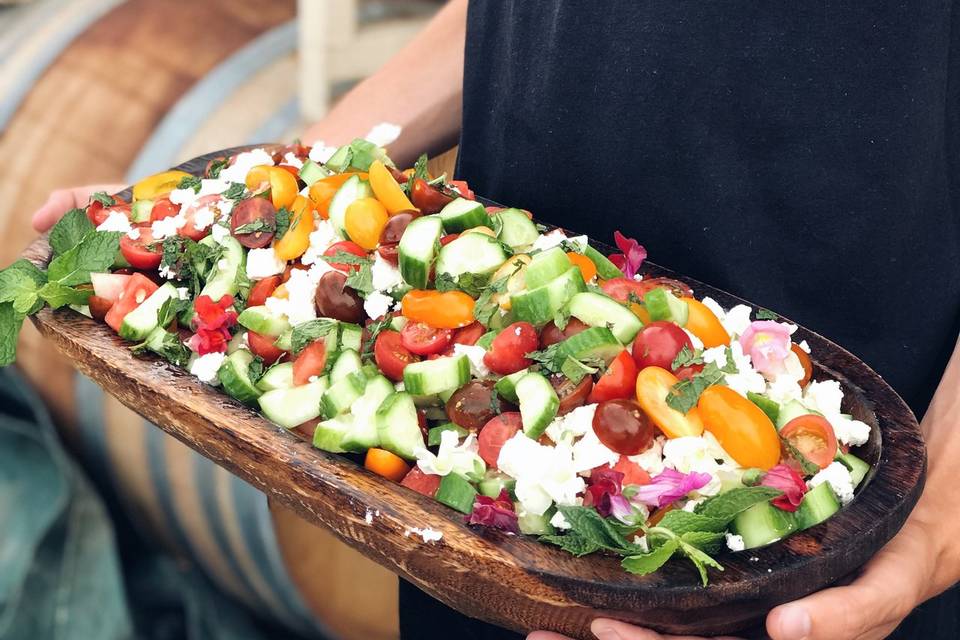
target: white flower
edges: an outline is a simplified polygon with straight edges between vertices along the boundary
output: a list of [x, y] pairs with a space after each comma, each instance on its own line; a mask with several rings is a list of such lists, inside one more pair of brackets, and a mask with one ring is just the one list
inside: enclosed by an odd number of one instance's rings
[[471, 433], [460, 444], [458, 433], [452, 429], [441, 432], [441, 442], [436, 456], [426, 448], [416, 448], [413, 453], [417, 460], [417, 465], [423, 473], [433, 475], [445, 476], [451, 473], [467, 477], [473, 477], [485, 471], [485, 465], [478, 454], [479, 447], [475, 435]]
[[597, 405], [596, 403], [580, 406], [561, 416], [557, 416], [547, 427], [545, 431], [546, 435], [555, 443], [563, 441], [571, 442], [575, 439], [583, 436], [588, 432], [592, 432], [592, 424]]
[[251, 249], [247, 254], [246, 269], [247, 276], [252, 280], [259, 280], [274, 275], [278, 275], [283, 273], [286, 267], [286, 262], [277, 256], [275, 250], [271, 247]]
[[217, 373], [225, 358], [225, 354], [213, 352], [199, 357], [191, 364], [190, 373], [195, 376], [203, 382], [210, 384], [214, 383], [217, 379]]
[[393, 304], [394, 300], [390, 297], [378, 291], [373, 291], [368, 295], [364, 301], [364, 310], [369, 318], [376, 320], [380, 318], [389, 312]]
[[471, 374], [475, 377], [485, 377], [490, 374], [490, 370], [484, 363], [484, 357], [487, 352], [483, 347], [472, 345], [464, 345], [458, 343], [454, 345], [454, 355], [465, 355], [470, 363]]
[[109, 211], [106, 219], [100, 225], [96, 227], [96, 231], [111, 231], [123, 233], [127, 233], [131, 231], [132, 227], [129, 219], [125, 213], [114, 211]]
[[274, 164], [272, 155], [263, 149], [256, 149], [238, 154], [234, 159], [231, 165], [222, 169], [219, 175], [219, 180], [228, 183], [232, 182], [245, 183], [247, 174], [253, 167], [261, 165], [273, 166]]
[[825, 482], [829, 484], [843, 505], [848, 504], [854, 498], [854, 489], [850, 473], [846, 466], [839, 462], [835, 461], [812, 477], [807, 483], [808, 487], [812, 489]]
[[525, 511], [532, 514], [541, 515], [555, 502], [560, 505], [573, 505], [577, 503], [577, 495], [585, 489], [585, 481], [575, 472], [571, 447], [565, 443], [552, 447], [542, 445], [526, 436], [523, 432], [519, 432], [504, 444], [498, 459], [498, 468], [509, 476], [516, 479], [515, 495]]

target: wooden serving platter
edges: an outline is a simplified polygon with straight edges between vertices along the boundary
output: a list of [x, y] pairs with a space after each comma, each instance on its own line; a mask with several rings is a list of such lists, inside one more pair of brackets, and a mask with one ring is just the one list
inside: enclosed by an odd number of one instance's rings
[[[638, 577], [622, 571], [618, 558], [595, 555], [578, 559], [534, 539], [465, 526], [462, 514], [365, 470], [354, 459], [313, 449], [310, 444], [185, 372], [154, 357], [134, 358], [127, 345], [107, 327], [68, 309], [44, 309], [32, 319], [41, 333], [80, 370], [133, 410], [307, 519], [327, 529], [365, 555], [462, 613], [520, 632], [548, 628], [578, 638], [590, 639], [589, 621], [601, 614], [671, 633], [706, 635], [743, 631], [757, 625], [770, 608], [825, 587], [855, 572], [899, 530], [922, 491], [926, 464], [925, 448], [916, 419], [901, 398], [872, 370], [843, 348], [801, 327], [794, 338], [807, 340], [815, 357], [815, 378], [840, 380], [845, 391], [845, 411], [873, 427], [871, 440], [857, 452], [873, 466], [854, 501], [825, 523], [763, 548], [718, 556], [726, 571], [711, 571], [711, 583], [703, 588], [695, 570], [687, 562], [673, 561], [653, 575]], [[726, 308], [745, 301], [647, 262], [643, 270], [646, 275], [678, 277], [692, 286], [697, 296], [710, 295]], [[50, 260], [50, 248], [44, 235], [29, 247], [23, 255], [42, 267]], [[177, 168], [200, 175], [210, 159], [237, 151], [229, 150], [194, 159]], [[439, 541], [425, 541], [418, 532], [426, 527], [443, 534]]]

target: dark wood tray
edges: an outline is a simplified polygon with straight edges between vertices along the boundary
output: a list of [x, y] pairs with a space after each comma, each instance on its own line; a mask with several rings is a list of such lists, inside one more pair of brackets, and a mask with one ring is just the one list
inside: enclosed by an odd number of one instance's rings
[[[156, 358], [134, 358], [124, 342], [107, 327], [70, 310], [43, 310], [32, 319], [40, 332], [110, 394], [175, 437], [311, 521], [327, 529], [360, 552], [461, 612], [517, 631], [548, 629], [590, 639], [589, 621], [601, 614], [667, 632], [706, 635], [742, 631], [759, 624], [772, 607], [816, 591], [855, 572], [899, 530], [922, 491], [926, 462], [925, 448], [916, 419], [898, 394], [869, 367], [838, 345], [801, 327], [794, 338], [808, 341], [815, 357], [815, 378], [840, 380], [845, 390], [845, 410], [873, 427], [871, 440], [858, 451], [873, 467], [854, 501], [825, 523], [764, 548], [720, 555], [725, 572], [711, 571], [711, 583], [705, 588], [688, 562], [674, 561], [652, 576], [639, 577], [623, 572], [617, 558], [595, 555], [579, 559], [532, 539], [466, 527], [462, 516], [432, 500], [366, 471], [349, 458], [313, 449], [310, 444], [185, 372]], [[643, 270], [646, 274], [680, 277], [700, 296], [708, 294], [726, 308], [745, 301], [647, 262]], [[29, 247], [23, 256], [45, 267], [51, 250], [44, 235]], [[200, 175], [209, 159], [236, 151], [228, 150], [193, 159], [177, 168]], [[411, 529], [428, 527], [443, 534], [442, 540], [427, 543]]]

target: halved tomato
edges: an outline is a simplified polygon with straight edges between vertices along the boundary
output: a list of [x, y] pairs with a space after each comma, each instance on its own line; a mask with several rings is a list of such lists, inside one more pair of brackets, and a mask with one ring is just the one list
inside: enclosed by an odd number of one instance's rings
[[387, 377], [395, 381], [401, 381], [403, 377], [403, 371], [406, 365], [421, 360], [402, 345], [400, 333], [392, 330], [385, 330], [378, 335], [374, 345], [374, 356], [376, 364]]
[[139, 231], [139, 236], [135, 239], [126, 234], [120, 236], [120, 251], [124, 258], [133, 268], [145, 271], [157, 269], [162, 261], [162, 251], [160, 243], [154, 239], [151, 224], [143, 224], [133, 227]]
[[624, 350], [611, 363], [607, 369], [596, 382], [587, 400], [588, 403], [599, 403], [607, 400], [629, 398], [634, 394], [637, 374], [637, 367], [629, 351]]
[[302, 350], [293, 363], [293, 381], [295, 386], [307, 384], [312, 377], [321, 375], [326, 365], [327, 357], [326, 342], [321, 339], [315, 341]]
[[116, 301], [105, 315], [104, 322], [118, 333], [125, 316], [136, 308], [154, 292], [158, 289], [158, 285], [142, 274], [136, 273], [130, 276], [123, 290]]
[[251, 352], [263, 359], [266, 364], [273, 364], [282, 358], [286, 353], [275, 345], [276, 338], [262, 335], [252, 331], [248, 331], [248, 341]]
[[263, 279], [256, 282], [251, 288], [247, 301], [247, 307], [260, 306], [265, 304], [266, 299], [270, 297], [283, 280], [283, 276], [279, 275], [275, 275]]
[[824, 417], [814, 414], [800, 415], [789, 422], [781, 429], [780, 436], [809, 461], [822, 469], [827, 467], [833, 462], [838, 450], [838, 445], [834, 430], [831, 425]]
[[417, 355], [425, 356], [443, 352], [452, 344], [454, 333], [451, 329], [438, 329], [421, 322], [411, 321], [405, 324], [400, 333], [401, 343], [404, 348]]
[[665, 369], [650, 365], [639, 372], [636, 383], [636, 394], [637, 400], [643, 410], [653, 421], [656, 426], [669, 438], [688, 436], [700, 436], [703, 432], [704, 426], [697, 408], [695, 407], [685, 414], [668, 405], [666, 401], [674, 386], [679, 382], [678, 378]]
[[483, 460], [492, 468], [496, 468], [499, 455], [503, 445], [522, 429], [521, 415], [517, 412], [505, 412], [488, 421], [480, 431], [477, 439], [479, 448], [478, 453]]

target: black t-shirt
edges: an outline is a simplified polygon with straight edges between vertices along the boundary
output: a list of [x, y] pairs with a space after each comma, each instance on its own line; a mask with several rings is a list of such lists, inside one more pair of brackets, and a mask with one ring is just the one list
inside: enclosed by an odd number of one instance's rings
[[[576, 1], [472, 0], [468, 17], [462, 132], [458, 172], [479, 195], [532, 210], [537, 217], [609, 242], [616, 228], [644, 243], [652, 260], [781, 313], [843, 345], [878, 371], [921, 416], [929, 402], [960, 331], [960, 15], [949, 2], [688, 2], [676, 0]], [[909, 637], [958, 637], [956, 595], [938, 619], [912, 620]]]

